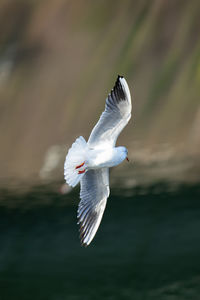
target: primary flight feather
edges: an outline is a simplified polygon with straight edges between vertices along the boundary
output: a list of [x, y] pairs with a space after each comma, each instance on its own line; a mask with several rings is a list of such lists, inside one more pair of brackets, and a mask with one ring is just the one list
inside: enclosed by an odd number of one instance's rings
[[64, 165], [64, 176], [67, 183], [73, 187], [80, 181], [81, 188], [80, 193], [80, 198], [81, 200], [78, 207], [78, 223], [80, 226], [80, 233], [81, 243], [86, 246], [90, 244], [96, 234], [102, 218], [110, 191], [109, 186], [109, 168], [120, 164], [125, 158], [128, 160], [127, 156], [128, 152], [125, 147], [115, 147], [116, 141], [120, 133], [131, 118], [131, 111], [132, 107], [131, 102], [131, 97], [128, 85], [126, 81], [122, 76], [118, 76], [114, 87], [111, 91], [106, 100], [105, 110], [101, 115], [99, 120], [93, 129], [87, 143], [81, 135], [72, 145], [67, 154]]

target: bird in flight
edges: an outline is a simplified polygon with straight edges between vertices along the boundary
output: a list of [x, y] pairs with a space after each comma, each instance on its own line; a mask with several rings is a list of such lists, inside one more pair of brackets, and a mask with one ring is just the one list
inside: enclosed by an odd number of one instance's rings
[[77, 215], [80, 228], [80, 237], [82, 245], [87, 246], [91, 243], [98, 229], [106, 206], [107, 199], [109, 196], [110, 191], [109, 186], [109, 168], [117, 165], [126, 159], [128, 160], [128, 150], [124, 147], [115, 147], [116, 141], [120, 133], [127, 124], [131, 117], [131, 108], [132, 110], [130, 90], [127, 83], [123, 76], [118, 76], [114, 87], [111, 91], [106, 100], [105, 110], [101, 115], [99, 120], [92, 131], [87, 142], [82, 136], [78, 137], [72, 145], [67, 154], [64, 165], [64, 177], [68, 185], [75, 187], [80, 181], [80, 201]]

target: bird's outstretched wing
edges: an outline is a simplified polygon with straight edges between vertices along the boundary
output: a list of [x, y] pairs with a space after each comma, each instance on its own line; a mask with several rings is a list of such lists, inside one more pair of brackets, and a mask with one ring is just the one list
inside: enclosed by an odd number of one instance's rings
[[108, 96], [106, 100], [105, 110], [102, 114], [98, 122], [91, 132], [88, 142], [88, 144], [91, 148], [94, 147], [104, 147], [104, 144], [110, 144], [111, 146], [115, 146], [118, 137], [120, 133], [126, 125], [131, 117], [131, 111], [132, 107], [131, 102], [131, 97], [128, 85], [126, 81], [122, 76], [118, 76], [114, 87], [111, 92]]
[[80, 196], [81, 200], [79, 204], [78, 211], [78, 223], [80, 226], [80, 231], [81, 243], [86, 246], [88, 246], [94, 237], [97, 231], [101, 221], [106, 205], [107, 199], [109, 195], [109, 168], [101, 168], [103, 169], [89, 170], [87, 171], [81, 180], [81, 187]]

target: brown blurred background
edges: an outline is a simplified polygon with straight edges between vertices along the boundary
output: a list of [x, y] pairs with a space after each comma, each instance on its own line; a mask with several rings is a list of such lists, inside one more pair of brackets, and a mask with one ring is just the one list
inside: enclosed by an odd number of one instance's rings
[[131, 91], [133, 103], [133, 118], [120, 137], [117, 144], [127, 146], [132, 164], [124, 164], [116, 170], [115, 177], [119, 179], [122, 173], [127, 167], [129, 178], [126, 184], [133, 185], [139, 180], [166, 179], [182, 181], [199, 181], [200, 169], [200, 16], [200, 4], [199, 0], [166, 0], [148, 1], [142, 0], [108, 1], [104, 0], [98, 1], [85, 0], [73, 1], [59, 0], [39, 1], [1, 0], [0, 5], [0, 167], [0, 184], [26, 181], [30, 183], [63, 180], [63, 165], [66, 152], [76, 137], [82, 135], [87, 139], [100, 114], [104, 110], [105, 98], [113, 86], [118, 74], [123, 75], [127, 80]]
[[[0, 295], [1, 300], [87, 300], [110, 299], [131, 300], [199, 300], [200, 290], [200, 81], [200, 0], [194, 0], [52, 0], [0, 0]], [[106, 98], [114, 84], [118, 74], [125, 76], [131, 90], [133, 105], [133, 116], [116, 143], [128, 147], [130, 163], [125, 162], [111, 171], [111, 192], [101, 225], [93, 242], [87, 249], [80, 247], [76, 215], [79, 188], [70, 191], [63, 178], [63, 164], [68, 149], [77, 137], [81, 135], [87, 139], [104, 108]]]

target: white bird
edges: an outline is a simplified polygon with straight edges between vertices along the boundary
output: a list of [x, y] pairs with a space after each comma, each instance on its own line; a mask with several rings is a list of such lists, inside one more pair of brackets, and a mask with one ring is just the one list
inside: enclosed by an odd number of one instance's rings
[[77, 185], [79, 181], [81, 186], [80, 195], [81, 200], [78, 207], [78, 224], [80, 224], [80, 236], [82, 245], [87, 246], [91, 243], [98, 229], [106, 206], [107, 199], [110, 193], [109, 184], [109, 168], [120, 164], [125, 158], [128, 160], [127, 156], [128, 152], [125, 147], [115, 147], [116, 141], [120, 133], [131, 118], [131, 111], [132, 107], [131, 102], [131, 97], [128, 85], [126, 81], [122, 76], [118, 76], [114, 87], [111, 91], [107, 98], [104, 112], [102, 113], [98, 122], [91, 132], [88, 142], [81, 136], [73, 143], [67, 154], [64, 165], [64, 177], [67, 183], [73, 187]]

